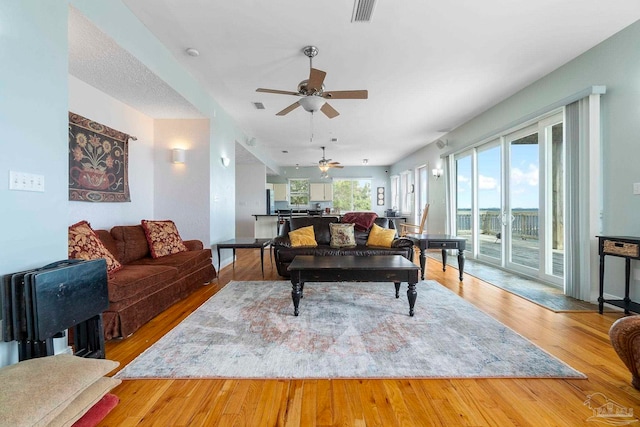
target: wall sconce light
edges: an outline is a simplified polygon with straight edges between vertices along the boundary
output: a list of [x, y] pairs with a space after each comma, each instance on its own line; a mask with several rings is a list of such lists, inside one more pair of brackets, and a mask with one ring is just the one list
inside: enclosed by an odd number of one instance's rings
[[441, 177], [443, 173], [443, 169], [439, 168], [436, 168], [432, 169], [432, 175], [437, 179]]
[[176, 148], [172, 150], [172, 163], [177, 164], [184, 164], [185, 162], [185, 149]]
[[224, 156], [221, 157], [221, 162], [224, 167], [228, 167], [230, 163], [230, 159], [228, 157]]

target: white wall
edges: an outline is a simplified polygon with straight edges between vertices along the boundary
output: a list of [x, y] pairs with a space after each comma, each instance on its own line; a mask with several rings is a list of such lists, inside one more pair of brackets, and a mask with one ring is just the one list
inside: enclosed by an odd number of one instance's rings
[[[204, 239], [205, 246], [212, 245], [219, 241], [234, 237], [235, 231], [235, 141], [248, 141], [247, 136], [209, 93], [192, 75], [182, 68], [170, 51], [152, 34], [120, 0], [111, 0], [107, 2], [98, 2], [91, 0], [69, 0], [70, 4], [86, 17], [103, 32], [135, 57], [150, 70], [169, 85], [202, 113], [203, 117], [208, 118], [210, 123], [208, 176], [209, 184], [208, 202], [209, 234], [208, 239]], [[221, 155], [227, 155], [231, 160], [231, 165], [225, 169], [220, 162]], [[154, 202], [164, 197], [163, 188], [157, 187]], [[200, 201], [193, 200], [197, 205]]]
[[141, 219], [149, 219], [153, 218], [154, 198], [154, 180], [149, 178], [154, 177], [154, 120], [149, 117], [74, 77], [69, 74], [69, 110], [82, 116], [138, 138], [129, 142], [129, 183], [131, 202], [115, 203], [69, 202], [68, 225], [87, 219], [94, 229], [109, 229], [115, 225], [126, 225], [139, 224]]
[[[170, 219], [174, 221], [183, 240], [198, 239], [208, 245], [210, 233], [209, 198], [209, 142], [210, 128], [208, 119], [172, 120], [164, 119], [155, 121], [154, 127], [155, 143], [155, 167], [153, 177], [155, 199], [153, 216], [146, 219]], [[185, 164], [175, 164], [171, 163], [171, 151], [174, 147], [185, 149]]]
[[266, 165], [244, 164], [238, 164], [236, 168], [236, 237], [255, 237], [254, 233], [255, 219], [254, 214], [266, 214], [266, 196], [265, 192], [266, 176]]

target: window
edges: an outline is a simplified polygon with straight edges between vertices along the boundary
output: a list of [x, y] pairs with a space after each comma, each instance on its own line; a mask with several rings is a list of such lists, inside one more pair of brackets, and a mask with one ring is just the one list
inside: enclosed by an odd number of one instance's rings
[[372, 196], [371, 187], [371, 179], [334, 179], [333, 184], [333, 207], [343, 212], [350, 211], [370, 211], [372, 208], [371, 200]]
[[309, 179], [289, 179], [290, 195], [290, 205], [294, 205], [298, 206], [303, 205], [309, 205]]
[[406, 214], [411, 213], [413, 208], [414, 186], [410, 171], [406, 171], [401, 173], [400, 178], [400, 204], [399, 208], [401, 213]]
[[397, 210], [400, 205], [399, 204], [399, 199], [400, 189], [399, 182], [400, 184], [399, 177], [400, 176], [395, 175], [391, 177], [391, 206], [393, 210]]

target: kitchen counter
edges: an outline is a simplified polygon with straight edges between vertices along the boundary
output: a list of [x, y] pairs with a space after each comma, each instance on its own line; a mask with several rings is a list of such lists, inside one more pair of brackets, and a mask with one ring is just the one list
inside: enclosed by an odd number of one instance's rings
[[[276, 214], [253, 214], [252, 216], [256, 217], [256, 221], [258, 217], [273, 217], [275, 218], [279, 216]], [[295, 213], [296, 212], [292, 213], [292, 216], [299, 217], [303, 216], [307, 216], [309, 215], [305, 212]], [[342, 215], [338, 214], [329, 214], [323, 213], [322, 216], [331, 216], [338, 217]]]

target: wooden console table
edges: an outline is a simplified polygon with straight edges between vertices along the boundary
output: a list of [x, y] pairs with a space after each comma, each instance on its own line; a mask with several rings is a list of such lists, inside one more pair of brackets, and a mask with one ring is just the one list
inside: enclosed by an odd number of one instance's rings
[[459, 281], [463, 281], [464, 261], [464, 251], [466, 247], [466, 239], [452, 235], [444, 235], [426, 234], [408, 234], [405, 236], [413, 241], [415, 245], [419, 247], [420, 251], [420, 265], [422, 270], [421, 279], [424, 281], [426, 260], [426, 249], [441, 249], [442, 253], [443, 271], [446, 271], [447, 251], [449, 249], [458, 250]]
[[[599, 280], [599, 295], [598, 299], [599, 307], [599, 313], [603, 314], [603, 306], [605, 302], [612, 305], [623, 308], [625, 313], [628, 314], [632, 311], [640, 314], [640, 304], [631, 301], [629, 297], [630, 277], [630, 261], [633, 259], [640, 260], [640, 237], [624, 236], [597, 236], [599, 240], [600, 269]], [[605, 257], [606, 255], [625, 258], [625, 294], [623, 300], [618, 300], [604, 299], [604, 279]]]

